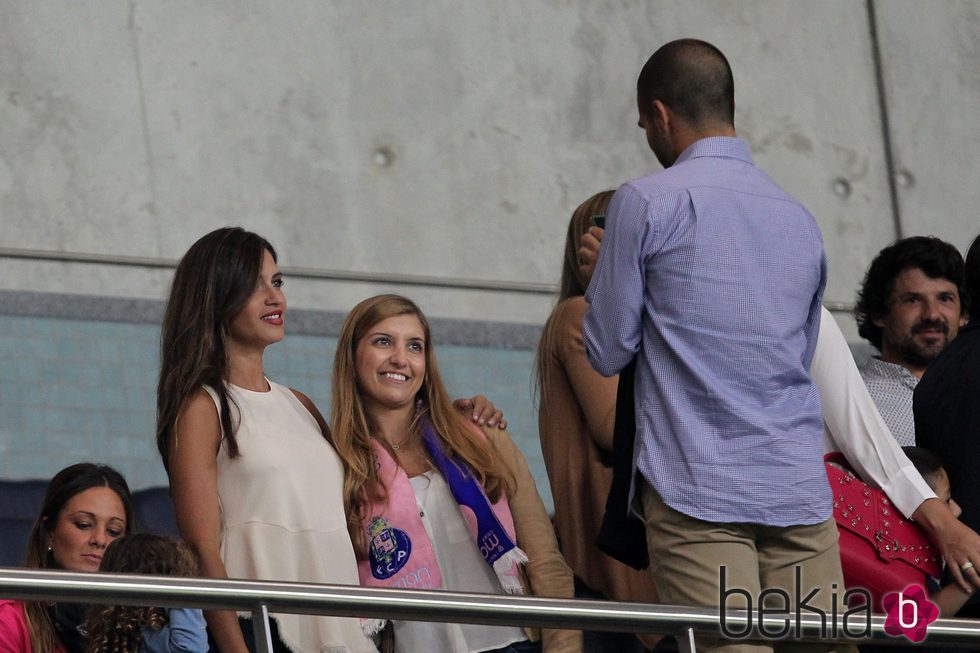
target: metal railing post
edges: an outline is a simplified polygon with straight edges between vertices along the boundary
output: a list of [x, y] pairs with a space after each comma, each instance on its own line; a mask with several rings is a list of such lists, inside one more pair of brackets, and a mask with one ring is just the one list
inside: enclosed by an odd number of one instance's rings
[[252, 627], [258, 653], [272, 653], [273, 649], [271, 634], [270, 618], [268, 608], [266, 604], [260, 603], [252, 610]]
[[693, 628], [687, 628], [687, 629], [676, 635], [679, 653], [696, 653], [696, 648], [695, 637]]

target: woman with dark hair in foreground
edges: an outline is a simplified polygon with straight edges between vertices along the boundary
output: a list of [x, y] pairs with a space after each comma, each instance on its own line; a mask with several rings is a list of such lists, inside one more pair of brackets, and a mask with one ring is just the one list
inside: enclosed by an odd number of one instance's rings
[[[34, 569], [60, 569], [76, 572], [97, 572], [108, 544], [133, 530], [135, 518], [133, 498], [125, 479], [112, 467], [91, 463], [78, 463], [61, 470], [51, 480], [45, 493], [40, 512], [30, 534], [25, 566]], [[83, 624], [87, 606], [79, 604], [0, 600], [0, 653], [83, 653], [87, 644]]]

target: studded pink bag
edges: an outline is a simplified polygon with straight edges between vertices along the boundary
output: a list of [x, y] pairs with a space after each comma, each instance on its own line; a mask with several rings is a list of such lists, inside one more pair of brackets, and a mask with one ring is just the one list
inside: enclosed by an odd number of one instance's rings
[[913, 584], [926, 589], [927, 576], [937, 577], [941, 575], [943, 562], [937, 548], [918, 525], [904, 517], [893, 505], [883, 491], [870, 486], [859, 478], [849, 465], [842, 453], [836, 452], [825, 455], [825, 464], [834, 502], [834, 517], [838, 527], [842, 566], [847, 589], [862, 588], [871, 592], [874, 612], [883, 612], [882, 599], [886, 594], [902, 591]]

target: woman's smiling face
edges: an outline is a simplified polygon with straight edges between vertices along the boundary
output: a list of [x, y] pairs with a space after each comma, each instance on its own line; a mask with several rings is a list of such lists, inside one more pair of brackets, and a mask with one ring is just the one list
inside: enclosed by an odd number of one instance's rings
[[283, 277], [274, 258], [269, 251], [265, 249], [255, 288], [244, 306], [229, 322], [228, 326], [232, 340], [239, 346], [262, 348], [283, 339], [286, 308], [286, 298], [282, 289]]
[[424, 330], [420, 321], [415, 315], [405, 314], [388, 318], [371, 327], [358, 342], [355, 358], [358, 386], [363, 395], [366, 410], [371, 414], [380, 409], [396, 409], [414, 405], [415, 399], [424, 381], [426, 372], [426, 346]]

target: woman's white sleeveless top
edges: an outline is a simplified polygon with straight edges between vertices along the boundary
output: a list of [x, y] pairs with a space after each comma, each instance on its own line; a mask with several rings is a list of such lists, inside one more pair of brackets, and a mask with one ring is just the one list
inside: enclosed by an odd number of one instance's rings
[[[228, 384], [233, 423], [239, 423], [236, 435], [240, 456], [229, 459], [224, 441], [217, 456], [219, 497], [221, 512], [221, 553], [229, 578], [359, 585], [354, 551], [347, 531], [343, 503], [343, 467], [335, 451], [324, 438], [315, 419], [288, 388], [270, 381], [270, 392], [254, 392]], [[283, 641], [296, 653], [361, 653], [377, 651], [373, 643], [364, 635], [356, 618], [322, 617], [279, 613], [275, 615]], [[206, 388], [217, 406], [217, 396], [211, 388]]]

